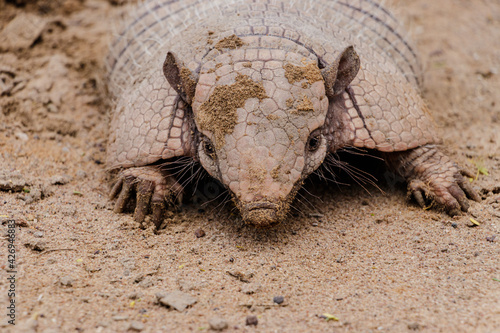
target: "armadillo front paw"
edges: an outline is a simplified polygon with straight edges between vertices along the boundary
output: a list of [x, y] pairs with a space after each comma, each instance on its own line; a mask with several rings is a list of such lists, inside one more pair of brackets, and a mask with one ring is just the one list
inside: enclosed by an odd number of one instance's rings
[[472, 188], [469, 182], [464, 177], [464, 175], [470, 176], [467, 172], [459, 169], [453, 162], [449, 161], [448, 165], [445, 164], [445, 169], [437, 173], [424, 173], [423, 177], [411, 180], [408, 184], [408, 195], [414, 198], [421, 207], [426, 207], [426, 201], [436, 202], [439, 205], [445, 208], [449, 215], [454, 216], [460, 214], [460, 211], [467, 211], [469, 207], [468, 197], [476, 201], [480, 201], [478, 194]]
[[167, 207], [171, 207], [182, 202], [183, 187], [176, 181], [174, 177], [155, 167], [150, 166], [142, 167], [130, 168], [122, 171], [118, 174], [117, 181], [113, 187], [110, 194], [111, 199], [117, 198], [114, 209], [115, 213], [122, 213], [130, 202], [134, 193], [136, 194], [136, 204], [134, 214], [134, 219], [140, 223], [144, 222], [146, 215], [151, 211], [153, 222], [158, 230], [163, 220], [163, 215]]

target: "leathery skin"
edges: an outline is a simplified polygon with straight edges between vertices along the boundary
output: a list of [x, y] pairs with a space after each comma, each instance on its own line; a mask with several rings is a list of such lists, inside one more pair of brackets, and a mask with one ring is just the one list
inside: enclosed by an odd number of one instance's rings
[[264, 0], [199, 1], [149, 0], [140, 5], [113, 43], [108, 61], [110, 91], [114, 101], [108, 147], [107, 166], [118, 175], [111, 196], [117, 198], [115, 212], [122, 212], [131, 195], [137, 194], [135, 218], [141, 222], [150, 211], [157, 226], [161, 224], [162, 212], [178, 198], [183, 189], [165, 167], [171, 158], [190, 157], [227, 187], [246, 222], [260, 226], [265, 226], [284, 220], [296, 193], [305, 178], [321, 165], [327, 154], [349, 146], [383, 151], [389, 166], [409, 181], [409, 190], [420, 205], [425, 205], [424, 195], [431, 198], [453, 215], [468, 208], [466, 195], [475, 200], [480, 199], [465, 181], [458, 166], [438, 150], [439, 141], [429, 112], [419, 93], [420, 73], [418, 59], [403, 30], [391, 13], [374, 0], [286, 1]]

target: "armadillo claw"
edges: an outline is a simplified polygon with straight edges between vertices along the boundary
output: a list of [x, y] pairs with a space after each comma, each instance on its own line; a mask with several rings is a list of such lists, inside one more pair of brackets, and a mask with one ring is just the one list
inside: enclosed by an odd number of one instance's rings
[[[461, 211], [466, 212], [470, 206], [467, 197], [476, 201], [480, 201], [478, 194], [474, 191], [469, 183], [463, 176], [466, 172], [459, 170], [453, 164], [453, 168], [443, 174], [427, 174], [425, 181], [418, 178], [411, 180], [408, 184], [408, 193], [409, 197], [413, 197], [421, 207], [426, 208], [426, 199], [432, 201], [445, 208], [450, 216], [459, 215]], [[453, 178], [450, 177], [450, 172], [453, 172]]]
[[471, 177], [470, 173], [462, 169], [453, 161], [447, 156], [440, 151], [436, 145], [426, 145], [406, 151], [392, 153], [386, 155], [386, 160], [390, 168], [404, 178], [408, 180], [408, 196], [413, 198], [421, 207], [426, 208], [426, 204], [431, 202], [445, 208], [449, 215], [454, 216], [460, 214], [461, 211], [467, 211], [469, 207], [469, 202], [467, 198], [477, 201], [481, 200], [478, 194], [475, 192], [470, 183], [464, 176]]
[[130, 202], [132, 195], [136, 193], [136, 204], [134, 214], [134, 220], [142, 224], [147, 214], [152, 211], [152, 220], [157, 229], [162, 225], [164, 212], [168, 207], [172, 207], [181, 203], [183, 190], [182, 186], [176, 181], [174, 177], [158, 168], [151, 166], [136, 167], [123, 170], [118, 175], [117, 180], [111, 191], [110, 196], [111, 199], [117, 198], [114, 209], [115, 213], [122, 213]]
[[434, 201], [445, 208], [449, 215], [454, 216], [460, 214], [460, 210], [467, 211], [469, 206], [467, 199], [463, 191], [454, 184], [451, 187], [447, 188], [438, 184], [430, 185], [420, 180], [413, 180], [408, 184], [409, 196], [413, 197], [422, 208], [426, 208], [426, 199]]

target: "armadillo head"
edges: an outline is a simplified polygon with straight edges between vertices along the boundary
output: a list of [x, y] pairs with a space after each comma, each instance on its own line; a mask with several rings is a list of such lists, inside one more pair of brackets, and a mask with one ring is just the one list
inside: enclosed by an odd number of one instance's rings
[[[333, 86], [326, 81], [328, 73], [319, 69], [318, 62], [291, 52], [280, 52], [281, 57], [269, 60], [270, 56], [256, 50], [246, 50], [245, 57], [238, 61], [232, 53], [225, 53], [204, 64], [195, 81], [188, 71], [178, 66], [175, 58], [170, 52], [165, 62], [164, 71], [169, 82], [177, 85], [180, 94], [192, 106], [195, 122], [200, 135], [198, 158], [203, 167], [230, 190], [245, 222], [258, 226], [266, 226], [279, 222], [285, 218], [292, 202], [304, 179], [321, 165], [327, 153], [328, 144], [322, 130], [328, 112], [329, 100], [325, 88]], [[178, 80], [172, 78], [176, 69]]]

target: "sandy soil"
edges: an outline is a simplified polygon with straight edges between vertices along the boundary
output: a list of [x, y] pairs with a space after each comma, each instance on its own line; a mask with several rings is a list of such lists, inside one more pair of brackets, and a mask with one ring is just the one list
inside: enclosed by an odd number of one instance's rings
[[[14, 331], [5, 313], [8, 302], [7, 218], [13, 218], [20, 225], [17, 229], [16, 329], [35, 332], [110, 332], [132, 330], [155, 332], [208, 331], [210, 320], [218, 316], [228, 323], [227, 331], [254, 332], [500, 332], [500, 68], [500, 3], [495, 0], [405, 0], [399, 8], [411, 27], [426, 70], [424, 95], [435, 117], [450, 156], [479, 176], [472, 183], [484, 200], [473, 204], [468, 214], [453, 218], [435, 209], [423, 210], [405, 199], [405, 185], [395, 181], [371, 158], [352, 162], [376, 174], [383, 192], [368, 184], [368, 192], [345, 177], [340, 180], [352, 185], [309, 185], [295, 218], [271, 230], [257, 230], [243, 225], [231, 207], [216, 200], [201, 207], [200, 201], [211, 199], [217, 192], [207, 183], [179, 212], [168, 218], [169, 225], [159, 234], [140, 229], [130, 215], [112, 213], [104, 167], [108, 120], [103, 81], [103, 59], [106, 53], [111, 23], [121, 15], [123, 0], [0, 0], [0, 204], [2, 224], [0, 275], [0, 331]], [[156, 294], [179, 290], [196, 298], [197, 302], [181, 312], [158, 304]], [[258, 326], [245, 326], [246, 317], [257, 316]], [[272, 301], [275, 296], [285, 297], [281, 306]], [[325, 313], [337, 316], [338, 321], [322, 318]], [[194, 233], [201, 228], [206, 235], [198, 239]], [[472, 228], [470, 217], [481, 225]]]

